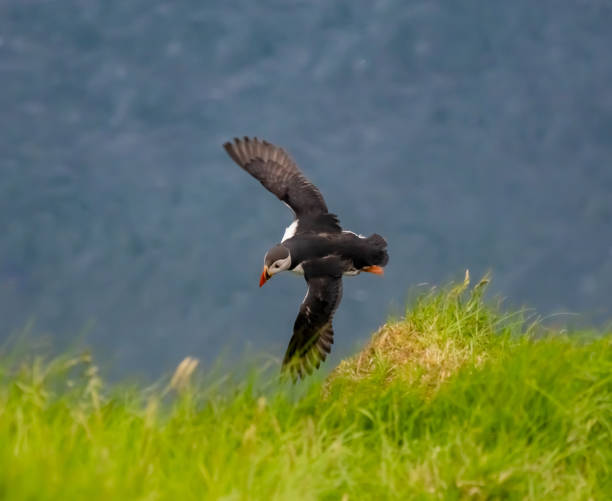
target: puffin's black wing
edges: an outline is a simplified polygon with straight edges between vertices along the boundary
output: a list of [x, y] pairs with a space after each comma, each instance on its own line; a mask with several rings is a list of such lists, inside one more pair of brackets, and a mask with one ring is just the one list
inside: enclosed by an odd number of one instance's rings
[[294, 381], [306, 373], [310, 374], [314, 369], [318, 369], [321, 362], [325, 360], [333, 342], [333, 335], [332, 318], [341, 300], [342, 294], [342, 271], [340, 258], [334, 257], [329, 257], [303, 263], [308, 290], [296, 319], [292, 336], [283, 361], [283, 372], [289, 371]]
[[234, 143], [228, 142], [223, 145], [226, 151], [235, 162], [258, 180], [264, 187], [290, 206], [298, 218], [305, 216], [309, 217], [327, 214], [328, 210], [325, 202], [319, 190], [305, 177], [291, 158], [283, 149], [265, 141], [261, 141], [256, 138], [250, 139], [245, 136], [243, 140], [235, 138]]

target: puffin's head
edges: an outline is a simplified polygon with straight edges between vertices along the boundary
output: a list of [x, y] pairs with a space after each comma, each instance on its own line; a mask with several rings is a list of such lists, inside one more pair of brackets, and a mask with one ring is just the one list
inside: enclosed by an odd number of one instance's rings
[[281, 244], [278, 244], [270, 249], [266, 254], [264, 260], [264, 266], [260, 281], [260, 287], [275, 274], [289, 269], [291, 265], [291, 257], [288, 249]]

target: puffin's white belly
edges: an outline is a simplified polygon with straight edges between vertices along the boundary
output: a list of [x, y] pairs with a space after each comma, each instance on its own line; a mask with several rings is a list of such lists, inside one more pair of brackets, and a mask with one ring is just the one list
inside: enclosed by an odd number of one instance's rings
[[298, 265], [292, 270], [291, 271], [296, 274], [300, 275], [304, 275], [304, 271], [301, 263]]

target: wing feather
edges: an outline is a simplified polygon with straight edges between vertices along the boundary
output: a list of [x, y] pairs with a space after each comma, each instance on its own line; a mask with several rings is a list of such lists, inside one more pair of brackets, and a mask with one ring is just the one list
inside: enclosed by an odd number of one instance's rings
[[292, 159], [283, 149], [265, 141], [254, 138], [245, 137], [241, 139], [235, 138], [233, 143], [229, 141], [223, 145], [228, 154], [236, 163], [259, 181], [264, 187], [290, 206], [298, 218], [323, 214], [328, 212], [327, 206], [320, 192], [303, 174]]
[[308, 291], [302, 303], [294, 325], [293, 334], [283, 360], [283, 372], [289, 372], [294, 381], [318, 368], [330, 352], [333, 341], [333, 328], [332, 324], [333, 316], [340, 303], [342, 295], [342, 275], [340, 258], [332, 257], [307, 262], [303, 265], [308, 286]]

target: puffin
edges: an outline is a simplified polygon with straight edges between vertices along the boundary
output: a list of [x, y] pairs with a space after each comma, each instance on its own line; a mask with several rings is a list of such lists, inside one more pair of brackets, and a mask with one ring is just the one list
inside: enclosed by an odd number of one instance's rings
[[293, 327], [293, 333], [284, 357], [281, 370], [283, 374], [290, 374], [294, 382], [319, 368], [330, 352], [334, 333], [332, 323], [333, 317], [342, 299], [342, 276], [354, 276], [363, 272], [384, 275], [384, 267], [388, 262], [387, 243], [383, 237], [375, 233], [368, 237], [343, 229], [340, 224], [338, 216], [328, 211], [327, 205], [319, 189], [306, 178], [289, 154], [282, 148], [258, 138], [245, 137], [223, 144], [224, 149], [235, 162], [290, 208], [294, 215], [294, 220], [286, 229], [280, 242], [267, 250], [259, 283], [260, 288], [277, 273], [288, 271], [303, 275], [308, 287]]

